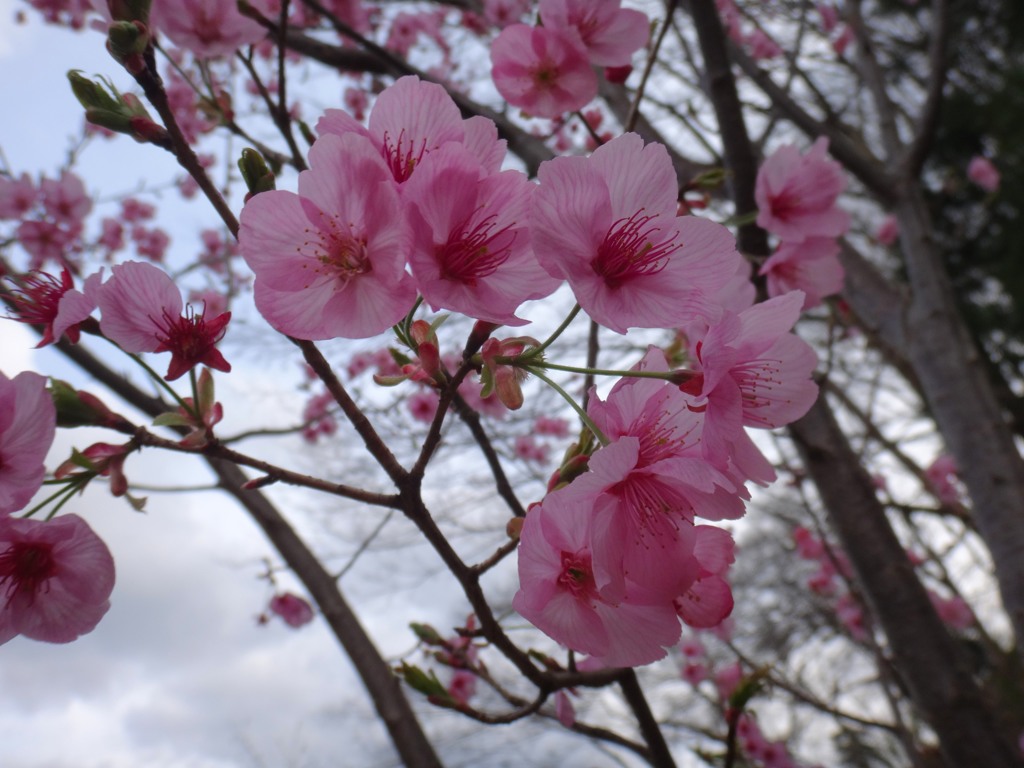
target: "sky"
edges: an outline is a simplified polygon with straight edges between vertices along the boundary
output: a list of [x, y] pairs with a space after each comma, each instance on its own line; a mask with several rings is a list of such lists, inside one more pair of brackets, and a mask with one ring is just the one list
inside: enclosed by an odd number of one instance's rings
[[[261, 627], [256, 621], [274, 591], [262, 576], [267, 559], [279, 565], [271, 547], [240, 509], [220, 494], [149, 494], [145, 513], [139, 514], [100, 485], [72, 501], [65, 509], [85, 517], [113, 551], [118, 575], [109, 612], [94, 632], [69, 645], [52, 645], [16, 638], [0, 648], [0, 766], [7, 768], [243, 768], [250, 766], [391, 766], [397, 763], [351, 666], [321, 619], [297, 631], [276, 620]], [[11, 171], [53, 176], [64, 161], [81, 121], [81, 108], [72, 97], [64, 73], [72, 68], [125, 80], [103, 48], [102, 36], [92, 31], [74, 34], [37, 23], [13, 24], [14, 0], [0, 0], [0, 102], [8, 106], [0, 117], [0, 151]], [[343, 581], [344, 590], [384, 655], [393, 662], [402, 657], [417, 661], [409, 621], [428, 621], [445, 631], [461, 622], [467, 610], [434, 557], [400, 547], [363, 557]], [[548, 764], [547, 749], [557, 749], [562, 766], [619, 764], [574, 737], [568, 743], [549, 728], [502, 729], [491, 742], [479, 741], [477, 725], [428, 709], [429, 728], [457, 766], [499, 765], [493, 745], [529, 735], [536, 759], [510, 750], [511, 765]], [[231, 377], [218, 377], [219, 397], [229, 406], [223, 430], [241, 428], [249, 411], [290, 423], [301, 404], [294, 392], [295, 370], [239, 353]], [[76, 167], [91, 189], [107, 196], [133, 189], [140, 169], [153, 178], [170, 178], [175, 170], [164, 154], [124, 138], [89, 145]], [[340, 566], [379, 518], [307, 508], [287, 494], [277, 496], [298, 526]], [[58, 354], [33, 348], [37, 340], [18, 323], [0, 320], [0, 369], [8, 376], [32, 369], [90, 387]], [[129, 480], [145, 485], [204, 484], [211, 480], [197, 461], [148, 452], [128, 459]], [[105, 433], [80, 430], [60, 432], [46, 464], [52, 469], [75, 448], [111, 438]], [[174, 211], [183, 230], [204, 216], [193, 207]], [[296, 580], [286, 572], [278, 573], [279, 588], [303, 593]], [[410, 537], [399, 528], [394, 541]]]

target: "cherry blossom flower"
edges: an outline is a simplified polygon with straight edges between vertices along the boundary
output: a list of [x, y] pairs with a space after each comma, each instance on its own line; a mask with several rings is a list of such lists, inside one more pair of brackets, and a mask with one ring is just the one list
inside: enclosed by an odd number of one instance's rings
[[19, 178], [8, 178], [0, 175], [0, 219], [20, 219], [26, 216], [35, 205], [38, 195], [38, 191], [27, 173], [23, 173]]
[[411, 234], [389, 171], [382, 158], [366, 138], [350, 133], [340, 136], [328, 134], [320, 137], [309, 152], [311, 168], [299, 175], [298, 194], [286, 191], [268, 191], [252, 197], [241, 212], [239, 240], [242, 256], [256, 275], [255, 298], [257, 309], [276, 330], [301, 339], [367, 338], [388, 329], [403, 317], [415, 301], [415, 286], [404, 268], [411, 248]]
[[612, 600], [602, 594], [597, 581], [590, 542], [595, 521], [588, 497], [574, 492], [571, 486], [546, 496], [542, 505], [531, 510], [526, 517], [520, 538], [519, 557], [520, 588], [513, 600], [513, 609], [552, 638], [576, 651], [597, 657], [609, 667], [626, 667], [650, 663], [666, 656], [665, 647], [676, 643], [681, 630], [678, 619], [670, 604], [650, 599], [641, 588], [627, 581], [625, 587], [628, 599]]
[[529, 0], [483, 0], [483, 14], [485, 19], [494, 26], [501, 28], [519, 22], [529, 9], [531, 4]]
[[690, 216], [676, 218], [677, 179], [666, 149], [657, 143], [645, 146], [639, 135], [627, 133], [598, 148], [589, 158], [561, 157], [541, 164], [539, 171], [540, 186], [533, 198], [531, 233], [536, 257], [548, 272], [569, 282], [582, 308], [597, 322], [621, 334], [629, 327], [660, 328], [684, 325], [695, 317], [715, 318], [720, 309], [713, 298], [735, 273], [739, 258], [732, 234], [720, 225]]
[[889, 214], [879, 224], [875, 231], [875, 238], [881, 245], [888, 246], [892, 245], [898, 239], [900, 230], [898, 220], [895, 215]]
[[45, 378], [33, 372], [22, 372], [10, 380], [0, 371], [0, 518], [24, 507], [41, 487], [45, 472], [43, 461], [54, 439], [56, 426], [56, 412], [50, 395], [47, 391]]
[[850, 223], [849, 215], [836, 206], [838, 195], [845, 189], [846, 183], [841, 167], [827, 157], [828, 140], [823, 137], [818, 139], [807, 153], [802, 155], [794, 145], [783, 145], [767, 158], [759, 170], [756, 182], [755, 195], [759, 210], [757, 224], [788, 242], [797, 242], [809, 237], [838, 237], [846, 232]]
[[68, 643], [93, 630], [110, 606], [109, 599], [114, 583], [114, 562], [107, 547], [82, 518], [72, 514], [45, 521], [0, 516], [0, 645], [20, 634], [31, 639], [55, 643]]
[[222, 338], [231, 314], [225, 313], [209, 319], [202, 313], [196, 313], [190, 305], [184, 307], [180, 291], [169, 276], [159, 268], [144, 262], [129, 261], [112, 267], [112, 277], [97, 290], [97, 302], [102, 314], [100, 325], [102, 333], [129, 353], [156, 352], [172, 352], [172, 358], [165, 378], [170, 381], [178, 378], [199, 363], [227, 373], [232, 368], [215, 346]]
[[[809, 377], [818, 361], [813, 349], [805, 342], [789, 332], [799, 315], [804, 298], [798, 291], [756, 305], [738, 314], [725, 311], [721, 321], [713, 325], [696, 347], [700, 375], [681, 385], [684, 391], [695, 396], [695, 405], [706, 404], [702, 441], [703, 454], [719, 469], [731, 457], [734, 462], [738, 460], [737, 448], [755, 449], [742, 427], [773, 428], [790, 423], [806, 413], [817, 397], [818, 387]], [[756, 478], [764, 483], [775, 477], [762, 458], [758, 463], [755, 455], [747, 455], [746, 460], [756, 462]]]
[[281, 593], [274, 596], [270, 601], [269, 610], [280, 618], [291, 627], [298, 628], [312, 621], [314, 617], [314, 610], [308, 601], [301, 597], [291, 593]]
[[[255, 21], [241, 14], [235, 0], [162, 0], [153, 4], [150, 17], [151, 25], [167, 36], [174, 45], [191, 51], [199, 57], [206, 58], [229, 55], [239, 48], [256, 43], [266, 37], [266, 30]], [[253, 0], [250, 4], [265, 16], [270, 16], [270, 4], [264, 0]]]
[[71, 172], [65, 171], [58, 180], [42, 179], [39, 186], [40, 197], [45, 211], [56, 223], [66, 225], [73, 230], [81, 226], [81, 222], [92, 209], [92, 201], [86, 192], [83, 183], [79, 177]]
[[400, 185], [409, 179], [418, 165], [426, 155], [449, 142], [465, 144], [489, 174], [498, 171], [505, 154], [505, 141], [499, 141], [494, 122], [479, 116], [465, 120], [449, 94], [442, 86], [421, 80], [413, 75], [399, 79], [378, 96], [365, 127], [343, 110], [328, 109], [316, 125], [319, 135], [331, 134], [342, 136], [353, 132], [367, 138], [384, 159], [394, 181]]
[[760, 267], [759, 274], [765, 277], [769, 296], [776, 297], [795, 291], [802, 291], [804, 295], [803, 310], [819, 306], [825, 297], [839, 293], [843, 287], [845, 275], [843, 268], [837, 257], [839, 246], [834, 238], [824, 237], [810, 237], [805, 240], [781, 243], [774, 254]]
[[958, 484], [958, 469], [954, 458], [948, 454], [940, 454], [925, 470], [925, 475], [931, 487], [932, 491], [943, 504], [956, 505], [961, 502], [961, 494]]
[[1000, 174], [991, 161], [982, 156], [978, 155], [973, 157], [968, 165], [967, 174], [969, 179], [985, 191], [990, 193], [997, 191], [1000, 185]]
[[539, 13], [545, 27], [558, 30], [575, 32], [581, 40], [590, 63], [601, 66], [621, 66], [629, 64], [633, 53], [646, 44], [650, 33], [650, 24], [646, 15], [638, 10], [620, 8], [621, 0], [540, 0]]
[[700, 628], [709, 628], [720, 624], [732, 611], [734, 602], [730, 586], [724, 575], [735, 558], [734, 551], [735, 545], [730, 532], [711, 526], [695, 526], [694, 556], [700, 568], [697, 578], [685, 592], [675, 599], [674, 604], [681, 619], [690, 626]]
[[535, 188], [519, 170], [487, 175], [469, 150], [453, 142], [428, 155], [404, 190], [403, 199], [414, 206], [411, 217], [415, 239], [409, 262], [420, 293], [435, 311], [449, 309], [480, 320], [507, 325], [521, 325], [527, 322], [514, 313], [525, 300], [544, 298], [560, 284], [539, 265], [529, 244], [529, 199]]
[[85, 293], [76, 290], [70, 271], [65, 266], [59, 278], [44, 272], [33, 272], [19, 278], [10, 294], [16, 318], [21, 322], [44, 327], [44, 332], [37, 349], [58, 341], [66, 334], [71, 343], [77, 343], [80, 337], [80, 324], [89, 317], [96, 306], [94, 297], [101, 276], [97, 273], [87, 280]]
[[531, 27], [520, 23], [505, 28], [491, 44], [492, 78], [499, 92], [508, 103], [535, 117], [554, 118], [583, 107], [597, 95], [598, 81], [578, 35], [547, 27]]

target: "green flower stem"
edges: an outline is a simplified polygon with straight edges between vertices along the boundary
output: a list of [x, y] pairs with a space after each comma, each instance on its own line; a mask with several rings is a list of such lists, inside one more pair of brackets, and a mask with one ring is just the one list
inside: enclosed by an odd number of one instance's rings
[[23, 517], [28, 518], [61, 496], [65, 497], [57, 503], [55, 507], [47, 517], [49, 519], [78, 491], [99, 473], [85, 471], [66, 480], [56, 481], [67, 484], [24, 513]]
[[666, 372], [626, 370], [595, 369], [558, 364], [545, 361], [534, 361], [526, 355], [517, 357], [497, 357], [497, 363], [501, 364], [527, 368], [532, 372], [534, 368], [541, 368], [573, 373], [632, 378], [645, 378], [671, 381], [675, 372]]
[[[126, 353], [140, 366], [144, 369], [157, 384], [161, 387], [188, 413], [193, 413], [193, 410], [188, 406], [184, 400], [161, 376], [143, 361], [139, 355], [130, 353]], [[193, 384], [193, 392], [196, 388]], [[194, 368], [192, 374], [194, 375]]]
[[526, 370], [547, 384], [563, 397], [566, 401], [576, 412], [582, 421], [595, 436], [603, 446], [609, 445], [610, 441], [594, 423], [578, 403], [560, 386], [542, 372], [539, 368], [527, 367]]

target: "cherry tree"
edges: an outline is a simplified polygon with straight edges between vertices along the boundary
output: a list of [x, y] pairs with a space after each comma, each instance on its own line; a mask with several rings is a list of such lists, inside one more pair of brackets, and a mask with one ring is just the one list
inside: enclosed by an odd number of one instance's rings
[[[970, 309], [1005, 306], [1020, 289], [1001, 271], [959, 261], [972, 215], [1013, 217], [996, 129], [956, 144], [945, 103], [972, 81], [994, 82], [968, 52], [1002, 18], [998, 2], [967, 10], [949, 2], [644, 2], [566, 0], [433, 2], [159, 0], [86, 4], [33, 0], [23, 12], [92, 36], [113, 57], [106, 75], [67, 74], [90, 142], [137, 141], [181, 167], [175, 194], [204, 200], [220, 226], [201, 232], [201, 253], [171, 248], [155, 195], [99, 203], [70, 162], [55, 175], [15, 166], [0, 168], [3, 295], [11, 319], [29, 324], [82, 373], [70, 382], [25, 371], [0, 376], [0, 644], [16, 636], [63, 644], [93, 630], [111, 605], [116, 557], [79, 514], [61, 511], [86, 487], [102, 484], [137, 510], [146, 503], [131, 474], [136, 452], [174, 452], [204, 463], [306, 590], [275, 592], [265, 611], [293, 628], [323, 620], [353, 664], [401, 762], [412, 767], [446, 764], [423, 721], [442, 709], [480, 727], [539, 721], [608, 747], [621, 762], [723, 765], [1021, 765], [1024, 535], [1018, 335]], [[450, 629], [407, 617], [418, 649], [399, 660], [383, 658], [325, 559], [279, 491], [299, 488], [312, 503], [401, 515], [457, 586], [466, 621]], [[305, 404], [282, 431], [254, 416], [246, 432], [224, 434], [224, 417], [241, 406], [216, 394], [246, 354], [272, 355], [303, 367]], [[53, 467], [43, 466], [57, 430], [88, 426], [108, 435]], [[311, 471], [287, 449], [265, 448], [273, 436], [307, 442], [309, 455], [345, 456], [338, 471]], [[321, 111], [324, 73], [340, 98]], [[453, 502], [457, 485], [473, 489], [473, 503]], [[1014, 41], [1000, 38], [996, 58], [1013, 56]], [[469, 526], [483, 534], [471, 547], [459, 535]]]

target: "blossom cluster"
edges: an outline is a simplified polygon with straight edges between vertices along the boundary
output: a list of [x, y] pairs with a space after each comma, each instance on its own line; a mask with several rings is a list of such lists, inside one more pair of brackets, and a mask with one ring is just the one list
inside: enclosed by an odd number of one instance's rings
[[626, 377], [618, 382], [603, 401], [593, 392], [587, 413], [606, 444], [590, 456], [586, 471], [564, 486], [556, 474], [554, 490], [527, 515], [520, 537], [520, 589], [512, 603], [518, 612], [555, 639], [610, 666], [632, 666], [656, 661], [680, 638], [680, 619], [692, 627], [713, 628], [730, 614], [734, 601], [725, 575], [734, 557], [732, 537], [725, 529], [697, 522], [739, 519], [749, 496], [745, 482], [766, 483], [775, 478], [772, 468], [743, 427], [775, 427], [800, 417], [814, 401], [818, 390], [809, 377], [817, 359], [807, 344], [788, 332], [799, 313], [803, 298], [797, 291], [736, 313], [726, 310], [693, 342], [694, 354], [686, 371], [670, 371], [664, 353], [652, 348], [637, 367], [638, 374], [662, 373], [666, 378]]
[[513, 24], [505, 27], [491, 45], [492, 77], [497, 88], [507, 102], [536, 117], [551, 118], [582, 108], [597, 95], [598, 81], [593, 65], [605, 67], [608, 79], [623, 82], [629, 71], [632, 54], [648, 41], [649, 25], [646, 15], [636, 10], [620, 8], [620, 0], [539, 0], [540, 25]]
[[45, 521], [12, 515], [25, 507], [41, 487], [45, 473], [44, 458], [55, 436], [56, 412], [42, 376], [25, 371], [10, 379], [0, 372], [0, 645], [19, 635], [42, 641], [67, 643], [92, 630], [107, 611], [114, 582], [114, 562], [107, 547], [82, 518], [71, 513]]
[[837, 241], [850, 227], [850, 216], [836, 205], [838, 197], [845, 188], [846, 182], [840, 166], [828, 158], [828, 140], [820, 137], [807, 153], [802, 155], [794, 145], [783, 145], [767, 158], [758, 173], [755, 192], [758, 209], [757, 224], [778, 237], [779, 243], [774, 253], [761, 267], [760, 274], [765, 276], [769, 295], [774, 296], [793, 290], [802, 290], [805, 295], [805, 310], [819, 305], [823, 298], [841, 290], [844, 274], [837, 257], [839, 249]]

